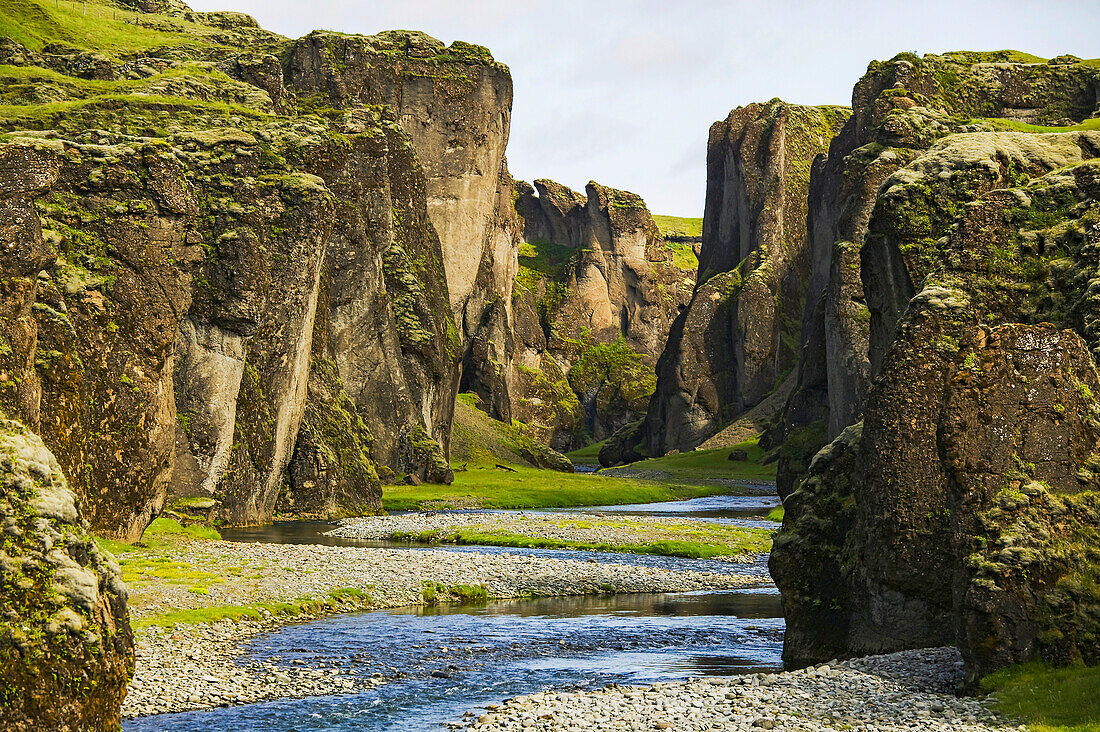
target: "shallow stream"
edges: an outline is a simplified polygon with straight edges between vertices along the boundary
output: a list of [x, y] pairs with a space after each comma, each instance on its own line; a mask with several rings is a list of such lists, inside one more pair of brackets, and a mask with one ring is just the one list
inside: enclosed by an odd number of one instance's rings
[[[281, 664], [340, 667], [365, 676], [381, 673], [388, 683], [371, 690], [337, 696], [286, 700], [130, 720], [123, 725], [127, 732], [158, 730], [370, 730], [374, 732], [409, 732], [429, 730], [504, 699], [545, 689], [596, 688], [612, 683], [649, 683], [693, 677], [780, 669], [783, 624], [780, 599], [768, 580], [762, 561], [752, 565], [652, 556], [486, 547], [444, 547], [451, 550], [535, 554], [657, 567], [760, 574], [759, 589], [690, 593], [573, 597], [489, 602], [479, 606], [447, 606], [394, 609], [334, 616], [288, 627], [256, 639], [245, 649], [252, 658], [277, 660]], [[757, 496], [698, 499], [679, 503], [590, 508], [584, 512], [682, 516], [706, 520], [752, 520], [776, 505], [773, 497]], [[285, 522], [272, 527], [224, 534], [233, 540], [365, 544], [321, 535], [332, 526], [325, 522]]]

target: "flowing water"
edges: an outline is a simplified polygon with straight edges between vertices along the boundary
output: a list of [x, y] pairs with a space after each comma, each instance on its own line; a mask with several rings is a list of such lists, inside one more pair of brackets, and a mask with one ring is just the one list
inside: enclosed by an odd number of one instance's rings
[[[429, 730], [503, 699], [544, 689], [598, 688], [611, 683], [644, 683], [781, 668], [782, 623], [780, 597], [767, 581], [762, 561], [752, 565], [651, 556], [488, 547], [446, 547], [454, 551], [525, 553], [672, 568], [761, 574], [761, 588], [733, 591], [576, 597], [487, 602], [483, 605], [406, 608], [340, 615], [291, 626], [253, 640], [246, 650], [248, 657], [277, 660], [280, 664], [339, 666], [359, 675], [383, 674], [387, 684], [354, 694], [286, 700], [131, 720], [123, 724], [126, 732], [161, 730], [363, 730], [393, 732]], [[768, 496], [701, 499], [676, 503], [592, 508], [586, 512], [689, 516], [703, 520], [753, 520], [776, 504]], [[286, 522], [258, 530], [224, 533], [233, 540], [315, 542], [332, 526], [324, 522]], [[332, 543], [362, 543], [323, 537]]]

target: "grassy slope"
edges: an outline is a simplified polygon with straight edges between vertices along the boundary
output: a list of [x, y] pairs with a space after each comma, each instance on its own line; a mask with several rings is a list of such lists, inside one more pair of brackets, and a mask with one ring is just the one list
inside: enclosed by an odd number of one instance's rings
[[[454, 485], [424, 485], [415, 486], [397, 485], [383, 486], [383, 507], [389, 511], [447, 507], [526, 508], [622, 504], [674, 500], [726, 493], [727, 487], [690, 485], [685, 481], [671, 481], [678, 484], [666, 484], [643, 480], [563, 473], [533, 468], [524, 463], [518, 453], [522, 430], [492, 419], [472, 406], [469, 397], [462, 395], [456, 404], [451, 463], [456, 469]], [[499, 468], [497, 464], [506, 466], [515, 472]]]
[[[639, 461], [629, 465], [601, 471], [608, 475], [625, 474], [629, 475], [644, 471], [660, 474], [664, 479], [676, 481], [715, 480], [774, 481], [776, 474], [776, 463], [766, 465], [759, 463], [765, 453], [757, 443], [757, 437], [729, 448], [722, 448], [710, 450], [697, 450]], [[731, 451], [736, 448], [745, 450], [748, 461], [732, 461], [727, 458]]]
[[581, 448], [565, 454], [576, 465], [599, 466], [598, 454], [607, 440], [593, 443]]
[[995, 694], [997, 699], [995, 708], [1004, 715], [1026, 723], [1031, 732], [1100, 732], [1100, 667], [1076, 667], [1053, 669], [1038, 663], [1033, 663], [1002, 670], [983, 679], [982, 688]]
[[703, 218], [688, 218], [653, 214], [652, 217], [662, 236], [667, 237], [673, 236], [690, 237], [702, 237]]
[[[123, 10], [111, 5], [89, 2], [85, 15], [82, 3], [60, 2], [53, 0], [0, 0], [0, 35], [12, 38], [34, 51], [41, 51], [45, 43], [62, 42], [79, 49], [93, 50], [108, 56], [115, 56], [155, 47], [181, 44], [181, 34], [162, 32], [128, 22], [140, 16], [145, 21], [161, 17]], [[173, 25], [181, 25], [188, 34], [186, 41], [194, 45], [206, 45], [199, 30], [209, 32], [209, 28], [173, 19]]]

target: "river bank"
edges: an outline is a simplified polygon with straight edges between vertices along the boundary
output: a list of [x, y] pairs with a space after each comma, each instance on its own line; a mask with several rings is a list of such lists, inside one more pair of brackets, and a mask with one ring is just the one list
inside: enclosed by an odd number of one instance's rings
[[981, 732], [1016, 728], [982, 705], [981, 700], [953, 695], [962, 674], [962, 659], [954, 648], [940, 648], [875, 656], [788, 672], [699, 679], [646, 686], [617, 686], [586, 692], [547, 691], [513, 699], [501, 705], [492, 705], [480, 714], [470, 712], [468, 721], [451, 723], [450, 728], [483, 732], [536, 731], [572, 732], [646, 730], [714, 730], [752, 732], [762, 729], [810, 731], [844, 729], [866, 732], [889, 732], [906, 729]]
[[343, 538], [502, 546], [581, 549], [654, 554], [695, 558], [721, 558], [745, 562], [769, 551], [771, 530], [681, 518], [632, 515], [619, 516], [601, 513], [489, 513], [485, 512], [453, 513], [420, 512], [393, 516], [380, 516], [346, 519], [327, 535]]
[[[303, 621], [328, 613], [476, 599], [562, 596], [591, 594], [684, 592], [765, 585], [761, 576], [712, 571], [672, 571], [658, 568], [532, 556], [451, 551], [241, 543], [214, 541], [186, 541], [154, 558], [140, 553], [121, 557], [124, 569], [154, 568], [130, 581], [132, 617], [137, 629], [137, 669], [122, 711], [131, 716], [199, 709], [271, 699], [345, 692], [378, 682], [398, 671], [383, 668], [366, 683], [336, 670], [241, 660], [243, 643], [284, 624]], [[187, 573], [208, 575], [205, 585], [186, 585], [195, 579]], [[203, 623], [224, 616], [234, 619]], [[171, 566], [171, 573], [156, 569]]]

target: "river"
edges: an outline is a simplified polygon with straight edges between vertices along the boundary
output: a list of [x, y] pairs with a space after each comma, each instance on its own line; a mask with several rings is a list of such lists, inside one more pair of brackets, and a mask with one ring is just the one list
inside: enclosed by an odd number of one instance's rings
[[[458, 550], [541, 554], [678, 569], [695, 568], [761, 574], [762, 587], [750, 590], [667, 594], [593, 596], [488, 602], [482, 605], [407, 608], [340, 615], [294, 625], [255, 639], [246, 649], [247, 657], [277, 660], [282, 664], [340, 666], [360, 675], [382, 674], [388, 682], [374, 689], [346, 695], [286, 700], [130, 720], [123, 725], [127, 732], [158, 730], [359, 730], [407, 732], [431, 729], [491, 703], [548, 688], [584, 688], [780, 669], [783, 623], [779, 596], [767, 580], [763, 562], [748, 565], [664, 557], [485, 547], [453, 547]], [[671, 503], [568, 509], [584, 512], [677, 515], [702, 520], [756, 524], [777, 502], [769, 496], [738, 497], [730, 496]], [[284, 522], [260, 529], [224, 533], [233, 540], [345, 543], [364, 543], [322, 536], [328, 522]]]

